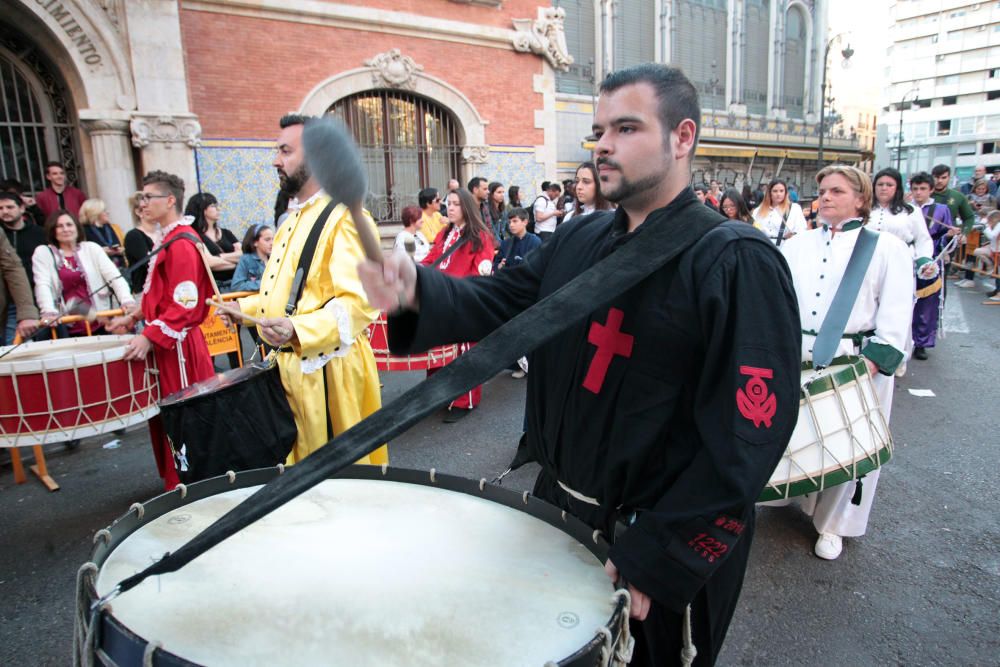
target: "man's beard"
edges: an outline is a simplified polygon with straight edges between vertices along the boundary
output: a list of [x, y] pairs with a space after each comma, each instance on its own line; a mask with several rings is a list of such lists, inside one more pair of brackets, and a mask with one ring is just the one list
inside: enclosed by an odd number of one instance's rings
[[619, 163], [609, 158], [598, 158], [596, 163], [598, 167], [605, 164], [617, 169], [620, 177], [618, 185], [613, 187], [603, 181], [601, 183], [601, 192], [606, 199], [617, 204], [634, 198], [638, 195], [645, 197], [650, 196], [650, 192], [663, 182], [664, 173], [653, 172], [634, 181], [625, 178]]
[[295, 197], [309, 179], [311, 175], [306, 164], [303, 164], [290, 175], [280, 170], [278, 171], [280, 188], [284, 193]]

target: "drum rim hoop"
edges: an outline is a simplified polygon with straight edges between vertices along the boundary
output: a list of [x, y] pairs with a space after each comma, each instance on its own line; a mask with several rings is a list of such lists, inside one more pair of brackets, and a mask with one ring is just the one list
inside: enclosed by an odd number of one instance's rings
[[[0, 376], [7, 376], [17, 373], [33, 373], [63, 370], [123, 361], [126, 344], [136, 336], [128, 333], [127, 335], [106, 335], [56, 339], [41, 341], [30, 341], [23, 344], [22, 351], [37, 350], [44, 347], [53, 348], [52, 356], [36, 356], [26, 359], [18, 359], [19, 352], [15, 351], [0, 361]], [[82, 342], [101, 348], [74, 352], [71, 347], [81, 346]], [[2, 346], [1, 352], [13, 346]]]
[[[327, 479], [350, 479], [404, 482], [458, 492], [492, 501], [541, 520], [574, 538], [602, 563], [606, 560], [610, 546], [603, 536], [575, 517], [537, 497], [495, 485], [459, 476], [434, 472], [421, 470], [354, 464]], [[131, 508], [106, 528], [111, 537], [107, 540], [98, 540], [89, 560], [100, 569], [118, 545], [143, 525], [173, 510], [225, 491], [266, 483], [282, 473], [278, 467], [237, 472], [233, 481], [226, 475], [206, 479], [187, 486], [185, 494], [173, 491], [160, 494], [143, 504], [143, 519]], [[113, 610], [102, 610], [96, 621], [102, 631], [112, 630], [118, 633], [118, 639], [127, 641], [131, 648], [146, 646], [150, 641], [138, 635], [113, 615]], [[573, 654], [559, 660], [558, 665], [572, 665], [597, 653], [603, 645], [603, 634], [597, 634]], [[619, 598], [606, 625], [617, 638], [620, 618], [624, 612], [624, 602]], [[156, 652], [159, 657], [168, 658], [167, 664], [196, 665], [160, 647]], [[96, 577], [87, 588], [88, 603], [97, 602]], [[98, 651], [103, 648], [100, 636], [97, 642]]]
[[818, 483], [810, 479], [805, 479], [790, 483], [784, 482], [776, 485], [768, 484], [758, 497], [757, 502], [762, 502], [782, 500], [832, 488], [857, 479], [879, 468], [890, 460], [892, 455], [891, 440], [878, 449], [874, 461], [867, 456], [847, 466], [826, 474], [816, 474], [816, 478], [823, 481], [822, 490]]
[[[800, 395], [804, 400], [806, 393], [810, 396], [816, 396], [832, 390], [839, 386], [853, 382], [861, 377], [871, 378], [864, 358], [854, 355], [845, 355], [832, 360], [829, 368], [835, 365], [843, 365], [844, 367], [816, 378], [806, 385], [801, 387]], [[813, 362], [802, 362], [801, 371], [813, 370]]]
[[[267, 375], [269, 371], [276, 369], [278, 365], [260, 362], [254, 362], [245, 366], [229, 370], [216, 374], [209, 378], [192, 384], [187, 387], [167, 396], [158, 401], [157, 405], [161, 410], [164, 408], [171, 409], [184, 407], [190, 401], [210, 395], [219, 396], [244, 386], [249, 382], [259, 380]], [[174, 400], [173, 396], [190, 391], [195, 387], [211, 382], [215, 382], [228, 374], [233, 374], [244, 371], [246, 377], [215, 389], [209, 392], [197, 392]]]

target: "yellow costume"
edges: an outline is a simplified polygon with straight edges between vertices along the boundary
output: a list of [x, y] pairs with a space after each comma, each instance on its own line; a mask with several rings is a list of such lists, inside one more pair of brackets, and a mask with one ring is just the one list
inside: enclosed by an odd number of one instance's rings
[[[277, 351], [277, 359], [280, 375], [298, 430], [296, 442], [286, 462], [291, 466], [328, 442], [328, 410], [333, 434], [337, 436], [381, 407], [378, 373], [366, 329], [380, 314], [367, 303], [356, 269], [364, 254], [356, 228], [346, 207], [341, 204], [334, 208], [321, 234], [296, 312], [290, 317], [297, 335], [297, 345]], [[274, 236], [273, 250], [263, 275], [259, 294], [238, 300], [243, 312], [257, 317], [278, 318], [284, 316], [299, 258], [313, 225], [331, 198], [321, 191], [292, 212]], [[388, 448], [384, 445], [358, 462], [378, 465], [388, 462]], [[374, 227], [370, 217], [364, 223]]]
[[445, 226], [446, 222], [439, 212], [435, 211], [430, 215], [425, 212], [422, 213], [422, 221], [421, 232], [432, 247], [438, 234]]

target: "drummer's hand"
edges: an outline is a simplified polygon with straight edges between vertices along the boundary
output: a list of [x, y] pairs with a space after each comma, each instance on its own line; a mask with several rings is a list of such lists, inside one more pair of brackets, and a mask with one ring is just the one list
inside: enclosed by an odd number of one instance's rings
[[215, 314], [227, 329], [236, 329], [235, 318], [229, 314], [226, 310], [219, 308], [215, 309]]
[[[630, 584], [627, 587], [631, 598], [630, 617], [641, 621], [646, 619], [650, 608], [651, 600], [649, 596], [643, 593]], [[619, 573], [617, 568], [610, 559], [605, 562], [605, 571], [614, 584], [618, 585], [619, 577]]]
[[358, 272], [369, 303], [377, 309], [391, 313], [405, 309], [417, 311], [419, 306], [416, 290], [417, 273], [413, 260], [402, 251], [397, 251], [386, 257], [382, 266], [370, 260], [365, 260], [358, 265]]
[[134, 321], [132, 317], [127, 315], [116, 317], [111, 319], [107, 326], [107, 330], [113, 334], [120, 335], [126, 334], [132, 328]]
[[39, 324], [38, 320], [32, 319], [25, 319], [18, 322], [17, 321], [16, 332], [22, 339], [26, 339], [33, 335], [39, 329]]
[[289, 318], [264, 318], [259, 327], [262, 335], [266, 342], [275, 347], [280, 347], [290, 342], [294, 343], [297, 342], [297, 338], [293, 323]]
[[927, 279], [933, 278], [937, 272], [937, 265], [933, 262], [929, 262], [920, 268], [920, 273], [921, 277]]
[[124, 360], [129, 361], [134, 359], [141, 360], [145, 360], [152, 347], [151, 341], [143, 335], [139, 335], [131, 339], [127, 345], [124, 355]]

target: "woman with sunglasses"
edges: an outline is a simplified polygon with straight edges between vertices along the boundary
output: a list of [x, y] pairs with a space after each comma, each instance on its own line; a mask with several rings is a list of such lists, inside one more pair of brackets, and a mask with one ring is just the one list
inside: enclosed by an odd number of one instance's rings
[[436, 240], [437, 236], [445, 226], [447, 221], [442, 216], [440, 210], [442, 202], [439, 192], [436, 188], [425, 188], [418, 193], [418, 202], [422, 212], [422, 221], [420, 229], [428, 242], [433, 245]]

